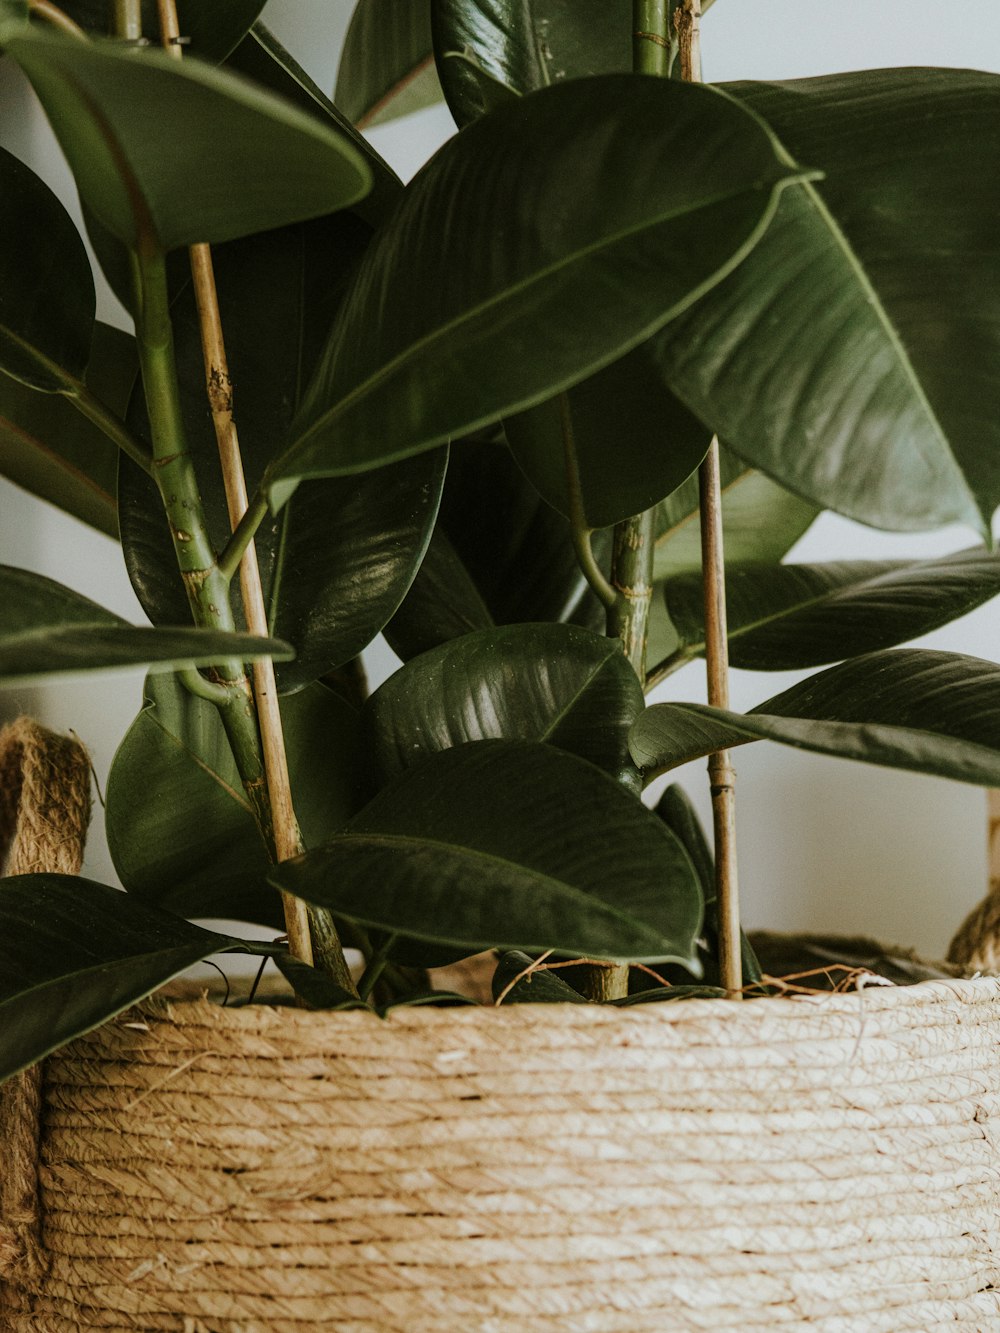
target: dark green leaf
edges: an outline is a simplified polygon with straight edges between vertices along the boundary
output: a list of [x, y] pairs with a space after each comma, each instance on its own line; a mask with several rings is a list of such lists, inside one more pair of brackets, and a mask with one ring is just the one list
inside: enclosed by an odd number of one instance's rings
[[[277, 669], [280, 689], [298, 688], [358, 654], [375, 637], [398, 606], [417, 569], [433, 525], [444, 476], [445, 452], [435, 451], [359, 478], [338, 478], [304, 484], [278, 518], [260, 528], [255, 540], [272, 633], [295, 646], [295, 661]], [[351, 266], [367, 245], [371, 229], [348, 212], [216, 247], [214, 264], [234, 393], [233, 405], [248, 484], [254, 489], [294, 413], [303, 381], [314, 364]], [[189, 614], [176, 574], [161, 500], [155, 486], [137, 467], [121, 466], [120, 521], [127, 566], [137, 595], [153, 623], [175, 623]], [[182, 409], [213, 539], [221, 548], [230, 529], [214, 431], [206, 412], [200, 322], [190, 290], [175, 303], [173, 315]], [[138, 393], [129, 419], [139, 434], [148, 434], [144, 405]]]
[[[106, 819], [108, 840], [116, 871], [131, 894], [184, 915], [215, 916], [259, 922], [280, 928], [282, 916], [278, 897], [265, 881], [267, 862], [216, 708], [186, 693], [171, 677], [155, 676], [146, 681], [144, 706], [118, 749], [108, 781]], [[363, 801], [357, 714], [328, 690], [316, 685], [282, 700], [282, 714], [295, 808], [307, 847], [321, 841], [344, 823]]]
[[[714, 857], [690, 799], [680, 785], [672, 784], [665, 789], [654, 809], [678, 838], [696, 869], [702, 890], [706, 913], [704, 940], [699, 942], [700, 956], [703, 966], [703, 976], [706, 983], [719, 979], [720, 969], [716, 874]], [[744, 985], [761, 981], [761, 970], [753, 948], [745, 932], [740, 931], [742, 974]]]
[[434, 63], [429, 5], [425, 3], [384, 4], [384, 0], [359, 0], [346, 35], [333, 99], [344, 113], [359, 126], [367, 128], [420, 109], [441, 100], [442, 95]]
[[632, 5], [630, 0], [555, 0], [543, 5], [533, 0], [432, 0], [434, 48], [444, 95], [459, 126], [465, 125], [484, 113], [482, 90], [483, 77], [521, 96], [570, 78], [632, 70]]
[[50, 874], [18, 875], [0, 881], [0, 1082], [64, 1044], [97, 1026], [145, 996], [194, 963], [223, 950], [251, 948], [236, 939], [205, 930], [143, 904], [114, 889], [76, 876]]
[[[15, 483], [114, 538], [118, 538], [116, 489], [119, 455], [118, 447], [75, 407], [72, 396], [40, 393], [0, 374], [0, 473]], [[99, 321], [94, 327], [94, 338], [85, 379], [87, 388], [106, 408], [123, 418], [137, 369], [133, 337]]]
[[700, 924], [700, 895], [690, 861], [664, 825], [612, 779], [585, 761], [546, 745], [526, 742], [482, 741], [433, 754], [378, 795], [338, 836], [321, 848], [272, 869], [274, 883], [341, 916], [364, 925], [473, 952], [495, 946], [613, 958], [690, 959]]
[[65, 387], [67, 376], [81, 380], [88, 361], [95, 314], [95, 290], [88, 255], [75, 225], [54, 193], [31, 170], [4, 149], [0, 151], [0, 369], [29, 386], [49, 392]]
[[823, 180], [785, 192], [768, 234], [742, 267], [658, 338], [668, 380], [681, 397], [747, 460], [813, 501], [877, 526], [906, 529], [960, 521], [986, 531], [1000, 496], [1000, 413], [1000, 233], [992, 222], [1000, 210], [1000, 76], [967, 71], [898, 69], [771, 84], [733, 84], [726, 90], [769, 123], [793, 156], [824, 170]]
[[[979, 547], [939, 559], [914, 562], [843, 561], [817, 565], [727, 565], [726, 576], [730, 663], [736, 667], [759, 670], [788, 670], [821, 665], [902, 643], [951, 622], [1000, 593], [1000, 557]], [[667, 609], [685, 648], [694, 654], [704, 651], [703, 610], [700, 579], [690, 574], [666, 582]]]
[[[330, 100], [267, 28], [258, 21], [227, 60], [228, 67], [248, 77], [307, 112], [334, 126], [362, 155], [371, 173], [372, 185], [370, 192], [351, 206], [350, 210], [373, 226], [380, 225], [402, 192], [402, 185], [397, 176], [364, 137], [356, 131], [350, 120]], [[396, 12], [395, 7], [386, 17]]]
[[99, 221], [130, 248], [167, 250], [194, 242], [221, 241], [319, 215], [348, 205], [366, 192], [372, 178], [363, 158], [346, 138], [288, 103], [225, 72], [198, 61], [179, 62], [156, 50], [140, 56], [114, 42], [83, 43], [31, 32], [9, 41], [7, 51], [27, 73], [41, 100], [75, 176], [82, 197]]
[[990, 786], [1000, 785], [1000, 667], [978, 658], [914, 648], [877, 652], [831, 668], [770, 699], [746, 715], [694, 704], [659, 704], [648, 708], [633, 727], [629, 746], [636, 763], [647, 771], [647, 778], [707, 753], [761, 739], [772, 739], [798, 748]]
[[712, 434], [666, 388], [650, 355], [649, 344], [644, 344], [564, 394], [525, 412], [504, 418], [505, 434], [516, 460], [545, 499], [567, 517], [571, 511], [567, 480], [566, 446], [568, 441], [576, 460], [583, 516], [589, 528], [607, 527], [650, 508], [681, 485], [697, 467], [708, 448]]
[[[795, 496], [761, 474], [750, 469], [725, 448], [720, 449], [723, 519], [727, 562], [754, 561], [777, 563], [812, 524], [819, 512], [816, 506]], [[680, 650], [680, 639], [667, 613], [661, 585], [666, 578], [701, 570], [701, 535], [698, 508], [698, 478], [694, 475], [656, 508], [657, 542], [654, 557], [654, 578], [659, 588], [651, 606], [648, 641], [648, 661], [655, 665], [676, 654], [677, 666], [688, 660]]]
[[[543, 501], [502, 445], [465, 442], [452, 447], [439, 518], [426, 558], [402, 606], [384, 632], [391, 646], [404, 660], [468, 631], [500, 624], [566, 620], [603, 628], [603, 610], [587, 589], [571, 546], [567, 522]], [[597, 606], [597, 619], [593, 624], [588, 613], [592, 604]], [[598, 533], [595, 548], [608, 545]]]
[[117, 667], [156, 664], [161, 668], [184, 665], [206, 665], [232, 656], [247, 660], [267, 656], [286, 656], [290, 650], [280, 641], [189, 626], [164, 628], [136, 627], [61, 584], [29, 571], [0, 565], [0, 605], [4, 606], [0, 629], [0, 679], [6, 684], [23, 679], [71, 671], [78, 672]]
[[[767, 477], [751, 469], [724, 447], [719, 451], [726, 555], [728, 563], [778, 563], [811, 525], [820, 511], [817, 506], [785, 490]], [[657, 540], [654, 561], [654, 579], [658, 584], [681, 573], [701, 569], [701, 537], [698, 510], [698, 480], [696, 476], [687, 481], [657, 507]]]
[[557, 972], [534, 968], [534, 960], [522, 952], [513, 950], [501, 954], [492, 981], [494, 999], [502, 1004], [521, 1003], [570, 1003], [585, 1004], [590, 1002], [560, 977]]
[[332, 980], [329, 976], [285, 952], [279, 952], [274, 955], [275, 964], [293, 988], [296, 994], [312, 1010], [328, 1010], [367, 1009], [368, 1005]]
[[[751, 247], [768, 221], [778, 190], [798, 173], [778, 164], [772, 139], [737, 104], [709, 90], [658, 80], [609, 75], [552, 87], [486, 117], [444, 146], [411, 184], [362, 262], [293, 432], [294, 442], [268, 474], [276, 501], [286, 498], [295, 478], [360, 471], [432, 446], [552, 395], [627, 352], [724, 275]], [[462, 238], [460, 246], [441, 246], [442, 233]], [[510, 200], [527, 198], [532, 207], [511, 211]]]
[[373, 761], [381, 778], [392, 778], [434, 751], [488, 738], [544, 741], [585, 758], [638, 790], [638, 777], [628, 755], [627, 734], [644, 705], [641, 685], [617, 642], [569, 625], [527, 624], [482, 630], [447, 643], [416, 658], [388, 679], [367, 702], [365, 716]]

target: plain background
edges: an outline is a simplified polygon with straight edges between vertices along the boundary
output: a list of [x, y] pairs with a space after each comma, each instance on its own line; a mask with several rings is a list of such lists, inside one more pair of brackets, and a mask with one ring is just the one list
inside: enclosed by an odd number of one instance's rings
[[[819, 757], [761, 743], [736, 752], [741, 888], [747, 924], [793, 930], [862, 931], [940, 956], [956, 924], [986, 889], [986, 798], [978, 788]], [[1000, 72], [1000, 6], [996, 0], [842, 0], [834, 6], [826, 0], [717, 0], [702, 24], [705, 77], [713, 80], [795, 78], [846, 70], [910, 64], [975, 67]], [[0, 481], [0, 562], [36, 568], [141, 624], [143, 619], [125, 576], [115, 544]], [[142, 673], [122, 672], [33, 688], [0, 690], [0, 712], [7, 717], [30, 710], [58, 728], [73, 728], [90, 746], [102, 783], [117, 744], [140, 704]], [[332, 91], [340, 45], [353, 7], [349, 0], [269, 0], [262, 17], [323, 88]], [[974, 535], [955, 529], [914, 537], [874, 532], [825, 514], [792, 554], [801, 559], [930, 556], [974, 543]], [[31, 95], [16, 71], [0, 60], [0, 142], [31, 163], [75, 211], [75, 190]], [[405, 178], [454, 130], [445, 109], [438, 107], [373, 132], [373, 142]], [[995, 659], [1000, 658], [1000, 602], [920, 642]], [[732, 706], [748, 708], [791, 683], [797, 676], [735, 672]], [[701, 669], [695, 664], [665, 683], [657, 698], [702, 699]], [[86, 873], [113, 882], [97, 811]], [[705, 816], [709, 813], [703, 763], [681, 770], [681, 777]], [[106, 293], [98, 309], [101, 318], [125, 322]], [[371, 656], [375, 678], [390, 667], [386, 652]], [[383, 0], [387, 7], [419, 0]]]

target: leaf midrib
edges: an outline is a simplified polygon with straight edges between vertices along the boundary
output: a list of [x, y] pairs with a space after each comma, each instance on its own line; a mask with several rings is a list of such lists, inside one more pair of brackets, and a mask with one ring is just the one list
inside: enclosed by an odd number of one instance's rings
[[[404, 348], [316, 419], [268, 469], [267, 481], [290, 475], [283, 467], [286, 461], [305, 451], [310, 441], [359, 401], [372, 394], [410, 361], [417, 359], [459, 329], [496, 310], [557, 273], [643, 233], [673, 221], [764, 189], [762, 180], [750, 186], [707, 197], [695, 208], [674, 209], [605, 237], [505, 288], [499, 296], [478, 303]], [[612, 362], [643, 341], [670, 320], [682, 313], [733, 271], [753, 247], [773, 217], [779, 195], [786, 188], [810, 179], [803, 169], [795, 167], [795, 173], [776, 180], [770, 185], [770, 197], [755, 227], [728, 260], [677, 303], [661, 313], [625, 344], [600, 358], [584, 374], [591, 373]], [[576, 374], [547, 388], [542, 396], [547, 398], [576, 382], [581, 376]], [[494, 419], [497, 413], [491, 412], [462, 426], [467, 431]], [[535, 402], [536, 394], [503, 410], [509, 412], [519, 411]], [[444, 435], [419, 446], [428, 449]], [[411, 445], [405, 452], [415, 451]], [[401, 455], [391, 455], [385, 461]]]

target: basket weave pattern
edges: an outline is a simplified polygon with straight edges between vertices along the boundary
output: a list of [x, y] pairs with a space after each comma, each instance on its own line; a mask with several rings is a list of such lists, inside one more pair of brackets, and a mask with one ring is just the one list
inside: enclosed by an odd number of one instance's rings
[[[16, 1333], [147, 1330], [192, 1333], [523, 1333], [529, 1330], [887, 1333], [944, 1328], [971, 1333], [1000, 1329], [1000, 980], [986, 978], [737, 1005], [702, 1001], [620, 1010], [576, 1005], [397, 1011], [384, 1023], [368, 1013], [327, 1014], [154, 999], [77, 1041], [36, 1069], [0, 1088], [0, 1328]], [[9, 869], [77, 870], [87, 811], [86, 757], [81, 748], [26, 723], [0, 737], [0, 838], [14, 839]]]
[[997, 1329], [1000, 1322], [1000, 981], [988, 979], [732, 1006], [703, 1001], [620, 1012], [580, 1007], [397, 1011], [387, 1023], [363, 1013], [325, 1015], [257, 1007], [226, 1011], [205, 1002], [145, 1005], [47, 1061], [41, 1179], [50, 1269], [27, 1327], [39, 1332], [85, 1328], [288, 1333], [331, 1327], [346, 1333], [559, 1330], [859, 1330]]

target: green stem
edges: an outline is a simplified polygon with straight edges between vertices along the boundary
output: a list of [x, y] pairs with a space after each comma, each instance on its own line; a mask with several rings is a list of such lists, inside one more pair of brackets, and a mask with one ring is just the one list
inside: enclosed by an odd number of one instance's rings
[[[153, 476], [160, 491], [181, 576], [196, 624], [230, 632], [237, 629], [229, 599], [229, 584], [218, 568], [182, 419], [177, 379], [164, 258], [162, 254], [132, 255], [137, 295], [136, 333], [141, 372], [151, 428], [153, 452]], [[275, 856], [273, 828], [253, 694], [243, 664], [237, 659], [216, 664], [212, 670], [227, 688], [225, 700], [216, 701], [241, 779], [269, 855]]]
[[[608, 637], [617, 637], [640, 682], [645, 686], [646, 657], [649, 611], [651, 605], [654, 544], [654, 510], [650, 510], [614, 525], [610, 586], [613, 596], [606, 601]], [[633, 0], [633, 71], [641, 74], [668, 75], [670, 53], [669, 0]], [[583, 984], [588, 998], [601, 1001], [623, 998], [628, 994], [629, 968], [626, 964], [607, 968], [589, 967]]]
[[372, 954], [358, 983], [358, 993], [361, 999], [367, 1000], [387, 965], [389, 952], [397, 937], [394, 933], [389, 933]]
[[561, 427], [564, 455], [571, 538], [579, 566], [590, 588], [608, 610], [615, 605], [618, 596], [595, 560], [591, 541], [593, 530], [587, 523], [569, 398], [567, 392], [559, 395]]
[[248, 506], [233, 532], [231, 537], [217, 561], [217, 568], [228, 584], [239, 570], [243, 557], [268, 511], [268, 502], [259, 490], [251, 499]]
[[645, 685], [646, 693], [650, 692], [664, 680], [692, 660], [696, 655], [686, 648], [678, 648], [647, 671]]
[[669, 75], [670, 49], [670, 0], [633, 0], [633, 72], [665, 77]]
[[227, 705], [229, 698], [229, 691], [226, 686], [205, 677], [195, 667], [182, 667], [177, 670], [176, 674], [180, 682], [189, 693], [221, 707]]

